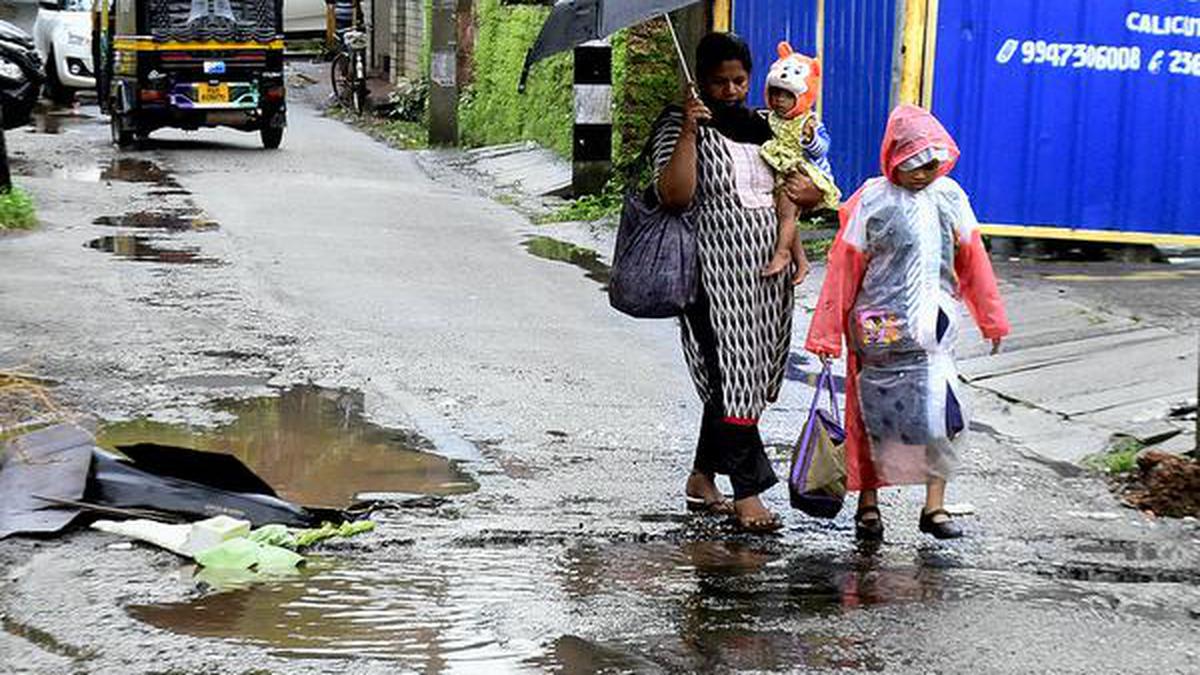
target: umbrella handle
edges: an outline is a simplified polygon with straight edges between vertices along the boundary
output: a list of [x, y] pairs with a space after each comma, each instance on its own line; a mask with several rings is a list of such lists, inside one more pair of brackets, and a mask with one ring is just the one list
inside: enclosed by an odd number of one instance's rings
[[701, 98], [689, 68], [686, 59], [681, 43], [669, 14], [664, 12], [661, 17], [666, 21], [675, 49], [679, 62], [689, 88], [692, 94], [697, 99]]

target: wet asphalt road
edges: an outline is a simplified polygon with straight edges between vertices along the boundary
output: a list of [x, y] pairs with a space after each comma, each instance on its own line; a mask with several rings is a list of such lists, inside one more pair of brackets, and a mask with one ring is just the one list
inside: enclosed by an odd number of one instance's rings
[[[415, 432], [469, 473], [480, 488], [436, 503], [379, 512], [376, 533], [325, 548], [301, 575], [230, 590], [165, 554], [88, 531], [46, 541], [0, 541], [0, 670], [31, 673], [760, 672], [1186, 673], [1200, 669], [1200, 532], [1194, 522], [1152, 520], [1119, 507], [1102, 482], [1072, 466], [1042, 460], [1018, 439], [987, 433], [989, 419], [1008, 414], [1002, 401], [978, 398], [980, 423], [949, 501], [974, 504], [966, 541], [939, 545], [915, 532], [920, 492], [894, 489], [884, 498], [889, 541], [877, 552], [854, 547], [848, 512], [830, 524], [791, 513], [780, 488], [768, 495], [788, 524], [781, 538], [736, 537], [718, 521], [685, 517], [680, 496], [700, 413], [669, 322], [637, 322], [616, 316], [581, 269], [531, 256], [522, 245], [536, 228], [461, 182], [431, 181], [414, 155], [392, 151], [296, 102], [282, 151], [263, 152], [255, 137], [234, 132], [160, 133], [150, 148], [117, 160], [94, 108], [53, 123], [59, 133], [13, 132], [9, 141], [19, 181], [35, 195], [45, 226], [37, 232], [0, 238], [0, 367], [22, 364], [61, 383], [54, 393], [63, 406], [103, 418], [217, 424], [229, 421], [215, 398], [267, 396], [306, 382], [363, 393], [364, 414], [376, 424]], [[810, 389], [793, 380], [764, 422], [768, 442], [784, 447], [794, 436]], [[173, 222], [148, 221], [145, 212], [172, 214]]]

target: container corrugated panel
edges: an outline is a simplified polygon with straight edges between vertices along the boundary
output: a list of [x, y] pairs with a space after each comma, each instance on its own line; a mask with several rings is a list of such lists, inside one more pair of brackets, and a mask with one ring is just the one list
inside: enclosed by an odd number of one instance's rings
[[749, 103], [759, 108], [765, 105], [764, 98], [765, 81], [770, 66], [777, 58], [776, 47], [780, 41], [788, 40], [797, 51], [809, 54], [816, 54], [817, 0], [735, 0], [733, 30], [741, 35], [751, 45], [754, 67]]
[[833, 142], [830, 158], [838, 184], [847, 198], [865, 179], [879, 174], [879, 150], [891, 105], [897, 14], [896, 0], [825, 0], [825, 32], [822, 94], [823, 98], [823, 119], [831, 134]]
[[1200, 1], [1184, 0], [940, 0], [932, 107], [960, 144], [963, 154], [955, 175], [971, 195], [981, 222], [1000, 225], [1026, 225], [1171, 234], [1200, 234], [1200, 83]]

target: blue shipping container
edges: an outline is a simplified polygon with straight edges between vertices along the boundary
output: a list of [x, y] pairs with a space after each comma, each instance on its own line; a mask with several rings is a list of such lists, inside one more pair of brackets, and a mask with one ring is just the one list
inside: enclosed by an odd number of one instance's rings
[[959, 142], [963, 154], [955, 175], [971, 195], [981, 222], [996, 225], [1040, 226], [1200, 236], [1200, 95], [1200, 2], [1190, 0], [940, 0], [933, 84], [933, 109]]
[[830, 159], [839, 185], [847, 198], [867, 179], [880, 174], [879, 153], [894, 95], [894, 80], [897, 75], [897, 0], [824, 0], [825, 12], [823, 70], [823, 99], [822, 116], [833, 137]]
[[765, 80], [770, 66], [777, 58], [776, 47], [780, 41], [788, 41], [796, 51], [811, 55], [817, 54], [817, 0], [735, 0], [733, 7], [733, 30], [741, 35], [750, 45], [754, 63], [749, 101], [752, 106], [764, 107]]

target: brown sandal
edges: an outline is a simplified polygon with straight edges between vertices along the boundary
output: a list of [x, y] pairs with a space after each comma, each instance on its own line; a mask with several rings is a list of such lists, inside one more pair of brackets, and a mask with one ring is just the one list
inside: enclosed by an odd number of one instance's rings
[[718, 500], [707, 500], [702, 497], [698, 497], [690, 495], [685, 495], [687, 510], [692, 513], [700, 513], [710, 515], [733, 515], [735, 512], [732, 500], [724, 497]]

